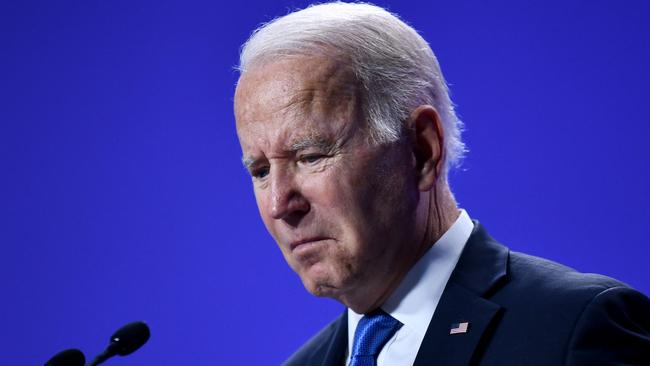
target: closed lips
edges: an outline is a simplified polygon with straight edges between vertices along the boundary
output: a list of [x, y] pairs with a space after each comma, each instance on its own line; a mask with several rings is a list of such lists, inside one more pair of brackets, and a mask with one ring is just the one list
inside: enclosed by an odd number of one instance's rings
[[311, 237], [313, 238], [308, 238], [295, 241], [290, 244], [290, 246], [291, 250], [292, 250], [301, 245], [307, 244], [315, 242], [322, 241], [327, 239], [329, 238], [323, 237]]

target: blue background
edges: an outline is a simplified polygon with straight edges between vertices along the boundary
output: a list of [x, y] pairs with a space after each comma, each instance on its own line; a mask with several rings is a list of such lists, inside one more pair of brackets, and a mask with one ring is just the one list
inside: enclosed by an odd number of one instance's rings
[[[3, 1], [0, 5], [0, 170], [0, 325], [1, 365], [38, 365], [63, 348], [79, 347], [90, 357], [103, 350], [111, 333], [126, 322], [144, 318], [152, 328], [151, 342], [130, 357], [108, 361], [115, 365], [268, 365], [278, 364], [314, 332], [343, 310], [334, 300], [312, 298], [289, 269], [259, 219], [249, 179], [241, 164], [231, 105], [239, 47], [258, 24], [307, 3], [302, 1], [94, 1]], [[647, 239], [650, 235], [650, 150], [647, 143], [650, 132], [650, 2], [644, 0], [564, 1], [380, 1], [421, 31], [438, 56], [467, 129], [464, 137], [470, 151], [461, 170], [451, 174], [452, 188], [460, 204], [498, 239], [515, 250], [547, 257], [584, 271], [608, 274], [650, 294]]]

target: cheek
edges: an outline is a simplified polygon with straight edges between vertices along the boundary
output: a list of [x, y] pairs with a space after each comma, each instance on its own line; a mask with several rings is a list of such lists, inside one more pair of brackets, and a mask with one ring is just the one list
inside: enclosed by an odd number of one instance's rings
[[341, 251], [353, 249], [358, 238], [357, 227], [358, 206], [355, 202], [356, 198], [354, 193], [356, 189], [350, 182], [349, 177], [340, 170], [333, 167], [326, 171], [307, 177], [301, 183], [302, 193], [310, 205], [310, 213], [304, 223], [313, 231], [334, 238], [336, 242], [333, 250], [327, 252], [328, 257], [344, 257], [348, 255]]
[[352, 235], [354, 240], [360, 240], [359, 236], [373, 223], [376, 206], [383, 198], [376, 195], [378, 183], [374, 181], [374, 177], [370, 177], [364, 174], [359, 174], [350, 168], [340, 173], [335, 175], [321, 191], [321, 197], [324, 197], [323, 201], [328, 217], [337, 222], [340, 227], [346, 231], [348, 235]]
[[321, 177], [309, 181], [304, 187], [304, 191], [310, 201], [314, 221], [321, 231], [322, 230], [336, 238], [341, 240], [350, 239], [350, 235], [354, 234], [354, 229], [357, 225], [357, 221], [358, 204], [355, 192], [357, 188], [350, 182], [346, 176], [335, 171], [331, 171], [326, 173], [324, 172]]
[[[346, 240], [345, 244], [352, 258], [349, 262], [362, 266], [368, 260], [382, 255], [383, 248], [382, 242], [386, 245], [396, 240], [395, 236], [408, 229], [409, 225], [413, 220], [417, 204], [416, 183], [409, 175], [407, 168], [401, 169], [395, 167], [401, 167], [390, 158], [378, 161], [366, 161], [366, 165], [355, 167], [351, 166], [342, 171], [330, 183], [327, 189], [329, 200], [326, 204], [329, 211], [329, 217], [333, 218], [344, 231]], [[404, 224], [396, 227], [395, 222]]]

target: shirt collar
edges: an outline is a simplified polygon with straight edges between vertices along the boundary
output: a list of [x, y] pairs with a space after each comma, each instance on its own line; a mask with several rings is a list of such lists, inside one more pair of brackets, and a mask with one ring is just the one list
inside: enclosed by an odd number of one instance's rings
[[[446, 285], [459, 259], [466, 242], [470, 236], [474, 225], [466, 211], [461, 209], [458, 217], [454, 223], [418, 261], [409, 271], [399, 286], [381, 307], [386, 312], [399, 321], [406, 327], [424, 336]], [[348, 308], [348, 349], [352, 349], [353, 340], [357, 325], [363, 314], [358, 314]]]

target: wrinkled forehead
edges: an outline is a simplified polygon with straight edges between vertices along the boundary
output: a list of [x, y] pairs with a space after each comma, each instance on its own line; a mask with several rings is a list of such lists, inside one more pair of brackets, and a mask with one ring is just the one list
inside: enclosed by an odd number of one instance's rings
[[357, 105], [359, 88], [349, 64], [337, 58], [296, 56], [261, 64], [245, 72], [240, 78], [235, 95], [235, 110], [238, 127], [243, 123], [255, 122], [260, 117], [261, 111], [264, 115], [275, 114], [298, 116], [326, 116], [348, 111], [351, 105]]

